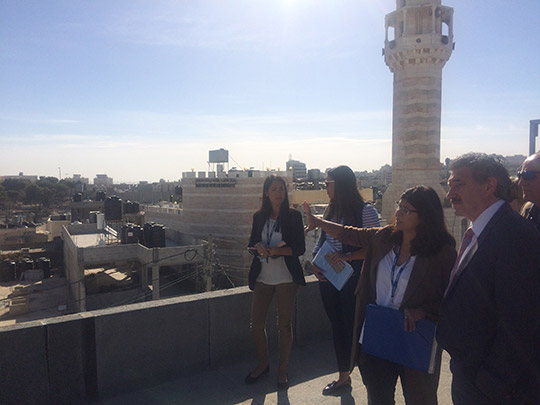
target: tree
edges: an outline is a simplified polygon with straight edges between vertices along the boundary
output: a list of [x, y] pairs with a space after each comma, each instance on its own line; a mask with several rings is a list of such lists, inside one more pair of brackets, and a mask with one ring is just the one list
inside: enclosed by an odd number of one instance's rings
[[0, 184], [0, 206], [4, 206], [7, 202], [8, 199], [6, 191], [2, 184]]
[[35, 184], [29, 184], [25, 189], [25, 203], [30, 204], [35, 204], [37, 203], [41, 205], [41, 201], [43, 194], [43, 188]]
[[30, 183], [28, 180], [14, 179], [5, 179], [2, 184], [2, 185], [6, 190], [21, 191]]

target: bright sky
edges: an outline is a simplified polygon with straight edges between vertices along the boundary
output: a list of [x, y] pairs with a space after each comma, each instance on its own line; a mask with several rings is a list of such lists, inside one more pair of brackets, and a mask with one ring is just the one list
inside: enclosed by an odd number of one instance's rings
[[[106, 173], [117, 182], [179, 180], [183, 171], [207, 170], [208, 150], [223, 148], [230, 150], [230, 166], [284, 169], [290, 154], [310, 167], [323, 169], [345, 163], [355, 170], [371, 170], [391, 161], [392, 75], [381, 56], [384, 43], [384, 16], [395, 9], [395, 0], [127, 0], [59, 1], [2, 0], [0, 4], [0, 175], [26, 174], [58, 176], [60, 166], [63, 178], [78, 173], [93, 180], [96, 173]], [[507, 155], [528, 154], [529, 120], [540, 119], [540, 6], [539, 0], [444, 0], [443, 4], [454, 8], [454, 38], [456, 49], [443, 71], [443, 100], [441, 160], [473, 150]]]

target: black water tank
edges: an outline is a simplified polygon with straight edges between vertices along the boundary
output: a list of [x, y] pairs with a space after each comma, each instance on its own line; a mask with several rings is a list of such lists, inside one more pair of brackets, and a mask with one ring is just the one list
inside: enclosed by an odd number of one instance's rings
[[121, 244], [126, 244], [127, 242], [127, 232], [130, 228], [129, 224], [124, 224], [126, 225], [122, 225], [120, 233]]
[[43, 274], [44, 278], [49, 278], [51, 274], [51, 268], [50, 259], [46, 257], [42, 257], [38, 259], [39, 268], [43, 271]]
[[15, 272], [15, 262], [8, 260], [4, 260], [4, 261], [0, 263], [0, 282], [7, 282], [12, 281], [14, 280], [16, 275]]
[[139, 203], [136, 202], [126, 201], [123, 206], [124, 208], [124, 213], [129, 214], [137, 214], [139, 211]]
[[165, 239], [165, 227], [162, 225], [158, 224], [154, 224], [154, 226], [152, 226], [151, 231], [152, 247], [165, 247], [166, 242]]
[[116, 196], [106, 197], [104, 204], [105, 218], [106, 221], [118, 221], [122, 219], [122, 200]]
[[143, 229], [143, 245], [150, 248], [153, 247], [152, 244], [152, 228], [154, 224], [155, 223], [151, 222], [149, 223], [145, 223]]
[[97, 214], [101, 212], [97, 211], [90, 211], [89, 214], [89, 222], [92, 223], [97, 223]]
[[17, 263], [16, 268], [16, 273], [15, 271], [16, 276], [16, 280], [20, 279], [22, 273], [27, 270], [32, 270], [34, 265], [34, 261], [33, 260], [28, 258], [23, 259]]
[[79, 192], [73, 195], [73, 202], [82, 202], [83, 194]]
[[129, 223], [122, 226], [121, 231], [121, 243], [126, 244], [139, 243], [142, 238], [141, 236], [143, 232], [140, 226], [133, 224]]
[[131, 212], [131, 205], [132, 205], [131, 201], [128, 200], [123, 203], [123, 210], [124, 214], [130, 214]]
[[9, 264], [9, 269], [10, 267], [9, 273], [11, 277], [10, 281], [11, 280], [15, 280], [16, 274], [16, 262], [14, 261], [10, 261]]
[[127, 239], [127, 243], [139, 243], [141, 239], [142, 232], [142, 228], [141, 227], [137, 225], [133, 225], [129, 234], [128, 232]]
[[34, 268], [34, 262], [33, 260], [29, 258], [26, 258], [22, 260], [23, 266], [24, 271], [29, 270], [35, 269]]
[[20, 261], [16, 263], [15, 272], [15, 280], [19, 280], [21, 275], [25, 269], [24, 267], [25, 267], [24, 263], [21, 261]]

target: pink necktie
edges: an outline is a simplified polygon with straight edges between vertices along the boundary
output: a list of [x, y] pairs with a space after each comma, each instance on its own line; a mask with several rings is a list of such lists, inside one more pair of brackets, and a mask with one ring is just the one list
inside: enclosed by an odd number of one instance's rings
[[474, 233], [471, 227], [469, 227], [464, 234], [462, 240], [461, 246], [454, 266], [451, 272], [450, 279], [447, 289], [445, 295], [448, 291], [457, 273], [462, 256], [466, 249], [469, 245], [473, 239]]

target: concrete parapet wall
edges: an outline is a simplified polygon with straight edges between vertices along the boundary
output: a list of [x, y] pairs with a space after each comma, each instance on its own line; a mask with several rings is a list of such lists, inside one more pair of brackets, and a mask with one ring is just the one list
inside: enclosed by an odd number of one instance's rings
[[[246, 286], [232, 289], [148, 302], [30, 322], [0, 329], [0, 403], [75, 403], [164, 381], [185, 374], [250, 358], [256, 361], [249, 325], [252, 294]], [[330, 326], [323, 309], [316, 280], [310, 276], [307, 287], [299, 288], [294, 319], [295, 345], [330, 339], [331, 335]], [[272, 308], [268, 317], [267, 329], [269, 337], [270, 350], [275, 354], [277, 342], [276, 311]]]
[[43, 399], [49, 398], [50, 388], [47, 361], [47, 349], [45, 335], [45, 326], [37, 322], [31, 322], [24, 327], [10, 326], [0, 329], [0, 404], [33, 404], [44, 403]]

